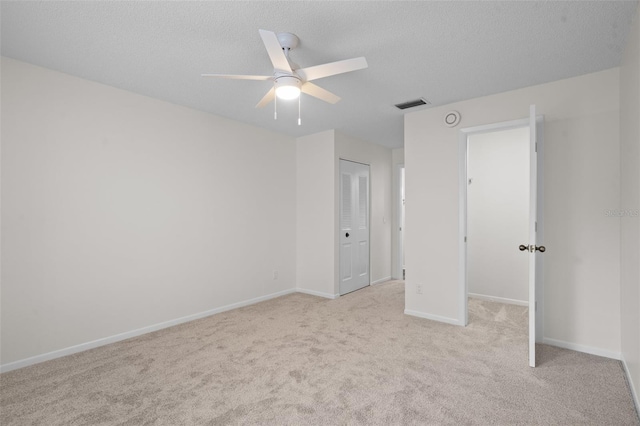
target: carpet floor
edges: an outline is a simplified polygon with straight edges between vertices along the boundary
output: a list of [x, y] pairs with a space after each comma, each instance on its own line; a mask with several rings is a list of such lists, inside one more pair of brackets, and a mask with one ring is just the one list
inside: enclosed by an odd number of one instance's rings
[[404, 315], [404, 286], [402, 280], [369, 287], [331, 301], [303, 294], [293, 294], [0, 375], [0, 424], [5, 425], [220, 425], [227, 424], [344, 425], [447, 424], [640, 425], [620, 362], [541, 344], [538, 368], [527, 367], [527, 308], [470, 299], [470, 325], [464, 328]]

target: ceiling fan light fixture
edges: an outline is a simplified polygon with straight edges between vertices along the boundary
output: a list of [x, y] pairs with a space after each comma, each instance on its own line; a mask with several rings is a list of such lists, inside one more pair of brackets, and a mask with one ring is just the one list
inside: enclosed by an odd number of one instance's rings
[[301, 80], [293, 76], [284, 76], [276, 79], [275, 82], [275, 91], [276, 95], [279, 99], [288, 100], [296, 99], [300, 96], [301, 88]]

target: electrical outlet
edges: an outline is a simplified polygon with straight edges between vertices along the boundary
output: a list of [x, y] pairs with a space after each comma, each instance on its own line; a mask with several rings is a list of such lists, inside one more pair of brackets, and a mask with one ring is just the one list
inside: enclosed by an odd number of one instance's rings
[[278, 272], [279, 271], [275, 270], [273, 272], [273, 280], [277, 280], [278, 278]]
[[421, 284], [417, 284], [416, 287], [416, 292], [417, 294], [421, 294], [423, 293], [422, 289], [422, 285]]

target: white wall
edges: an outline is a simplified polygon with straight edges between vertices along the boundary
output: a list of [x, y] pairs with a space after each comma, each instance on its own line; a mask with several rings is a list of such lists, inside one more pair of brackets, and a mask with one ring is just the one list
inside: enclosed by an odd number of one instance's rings
[[392, 277], [395, 279], [402, 279], [402, 263], [398, 256], [399, 251], [400, 237], [399, 229], [400, 227], [400, 217], [399, 204], [401, 200], [401, 195], [399, 191], [399, 167], [404, 165], [404, 148], [392, 149], [392, 192], [393, 196], [392, 217], [392, 244], [391, 248], [392, 252], [391, 265]]
[[[354, 161], [370, 165], [370, 178], [371, 182], [370, 197], [370, 279], [372, 284], [384, 282], [391, 279], [391, 253], [392, 193], [391, 188], [392, 178], [391, 149], [382, 146], [365, 142], [361, 140], [336, 132], [335, 137], [334, 187], [335, 193], [335, 206], [334, 217], [335, 223], [339, 223], [339, 159]], [[335, 263], [336, 292], [339, 292], [339, 251], [336, 244]], [[336, 241], [339, 241], [339, 231], [337, 225], [334, 229]]]
[[[619, 70], [612, 69], [596, 73], [411, 113], [405, 115], [405, 151], [407, 206], [406, 264], [407, 268], [406, 310], [415, 314], [451, 322], [459, 322], [458, 296], [458, 129], [528, 117], [529, 104], [537, 104], [539, 113], [545, 115], [545, 183], [544, 187], [545, 245], [544, 331], [548, 342], [615, 357], [620, 354], [620, 222], [603, 214], [619, 205]], [[446, 128], [442, 121], [445, 113], [451, 109], [461, 112], [462, 122], [458, 128]], [[423, 295], [416, 294], [416, 284], [423, 284]]]
[[298, 212], [297, 233], [298, 249], [297, 253], [298, 291], [325, 297], [339, 297], [339, 228], [339, 159], [345, 159], [370, 165], [371, 192], [370, 227], [370, 278], [372, 283], [380, 282], [390, 279], [391, 272], [391, 149], [365, 142], [331, 130], [303, 137], [297, 139], [297, 198]]
[[527, 127], [487, 133], [469, 135], [468, 141], [468, 169], [467, 177], [472, 181], [467, 187], [467, 279], [469, 295], [477, 296], [507, 303], [526, 303], [528, 299], [528, 256], [518, 250], [518, 245], [528, 243], [529, 217], [529, 129]]
[[337, 226], [334, 218], [335, 200], [333, 175], [335, 164], [335, 132], [330, 130], [323, 132], [298, 138], [296, 144], [296, 184], [297, 224], [296, 228], [297, 240], [296, 264], [297, 276], [297, 287], [300, 291], [325, 297], [337, 297], [338, 293], [335, 289], [335, 264], [334, 253], [337, 248], [334, 233]]
[[[1, 332], [3, 365], [141, 328], [295, 288], [296, 154], [295, 139], [242, 124], [2, 57], [2, 171], [2, 281]], [[279, 271], [279, 279], [273, 280], [273, 270]]]
[[640, 411], [638, 399], [640, 392], [640, 231], [639, 218], [635, 214], [640, 208], [640, 39], [640, 8], [636, 14], [624, 54], [620, 73], [621, 149], [621, 198], [619, 208], [625, 214], [620, 218], [621, 226], [621, 308], [622, 356], [629, 374], [630, 381], [635, 394], [637, 407]]

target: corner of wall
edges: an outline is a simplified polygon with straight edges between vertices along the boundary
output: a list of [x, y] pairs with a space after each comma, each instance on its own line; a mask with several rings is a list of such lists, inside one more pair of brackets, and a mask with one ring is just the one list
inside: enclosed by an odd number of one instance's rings
[[334, 210], [335, 198], [334, 178], [335, 134], [334, 129], [297, 138], [296, 145], [296, 287], [299, 291], [326, 297], [335, 295], [335, 281], [334, 260], [335, 242], [333, 234], [335, 226]]

